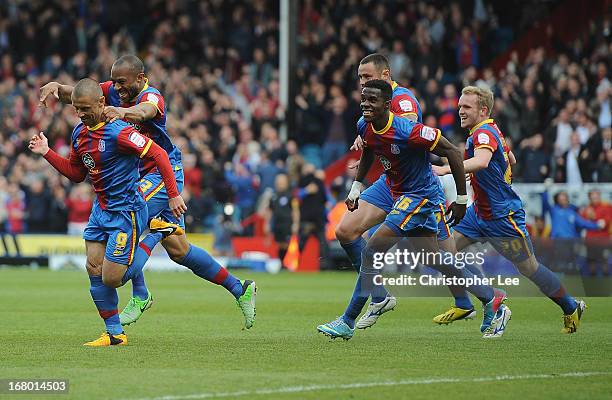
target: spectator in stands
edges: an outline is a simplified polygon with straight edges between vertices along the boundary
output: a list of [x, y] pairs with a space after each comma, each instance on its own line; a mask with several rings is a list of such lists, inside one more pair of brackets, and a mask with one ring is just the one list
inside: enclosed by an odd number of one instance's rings
[[[590, 275], [597, 275], [598, 266], [605, 275], [609, 275], [608, 257], [610, 256], [610, 236], [612, 228], [612, 205], [601, 201], [601, 193], [597, 190], [591, 190], [589, 193], [589, 205], [582, 210], [581, 214], [584, 218], [593, 222], [598, 222], [601, 230], [589, 230], [586, 234], [587, 257]], [[602, 225], [600, 221], [604, 222]]]
[[322, 149], [323, 167], [327, 167], [334, 161], [339, 159], [347, 153], [348, 146], [347, 141], [354, 136], [355, 127], [355, 122], [352, 115], [347, 112], [347, 100], [340, 92], [330, 100], [330, 112], [328, 112], [326, 120], [325, 142]]
[[73, 187], [66, 201], [66, 206], [68, 210], [68, 220], [67, 233], [70, 235], [82, 235], [87, 225], [93, 204], [90, 188], [87, 184], [82, 183]]
[[61, 233], [65, 234], [67, 232], [68, 216], [68, 210], [66, 204], [66, 190], [61, 186], [55, 186], [52, 190], [51, 200], [49, 206], [49, 214], [47, 217], [47, 232]]
[[576, 244], [583, 230], [597, 230], [601, 229], [606, 225], [603, 220], [592, 222], [581, 217], [577, 208], [569, 203], [569, 198], [567, 192], [563, 191], [559, 192], [554, 195], [554, 205], [550, 205], [548, 198], [550, 194], [546, 191], [542, 193], [542, 206], [543, 216], [549, 213], [551, 220], [551, 238], [555, 240], [554, 245], [556, 261], [555, 264], [570, 270], [575, 267], [576, 255]]
[[25, 193], [19, 189], [18, 184], [12, 183], [8, 185], [7, 191], [8, 195], [5, 205], [7, 214], [6, 227], [6, 232], [12, 235], [20, 234], [26, 232], [26, 210]]
[[555, 176], [555, 181], [560, 182], [567, 183], [571, 185], [578, 185], [590, 181], [590, 177], [588, 175], [589, 165], [589, 157], [588, 152], [585, 147], [581, 145], [579, 136], [575, 131], [570, 136], [570, 147], [562, 156], [557, 158], [557, 170]]
[[48, 220], [50, 211], [49, 208], [51, 201], [51, 197], [46, 189], [44, 181], [40, 179], [36, 179], [32, 183], [29, 189], [29, 193], [27, 196], [27, 218], [28, 232], [38, 233], [41, 232], [47, 232], [49, 228]]
[[548, 176], [549, 170], [549, 158], [543, 149], [543, 135], [540, 133], [536, 133], [535, 135], [522, 141], [519, 146], [520, 147], [519, 152], [517, 152], [518, 161], [517, 165], [521, 171], [522, 181], [526, 183], [541, 183]]

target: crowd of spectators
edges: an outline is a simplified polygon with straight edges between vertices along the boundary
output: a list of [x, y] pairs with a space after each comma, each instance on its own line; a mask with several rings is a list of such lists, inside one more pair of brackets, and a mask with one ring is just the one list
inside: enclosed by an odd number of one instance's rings
[[[551, 2], [533, 2], [530, 7], [515, 7], [507, 2], [461, 1], [456, 3], [346, 0], [305, 0], [299, 3], [298, 26], [297, 94], [286, 110], [280, 103], [278, 67], [279, 8], [276, 0], [132, 1], [12, 1], [0, 4], [0, 202], [0, 225], [9, 232], [78, 232], [83, 226], [93, 197], [85, 186], [74, 186], [51, 169], [45, 161], [26, 152], [28, 139], [42, 129], [55, 149], [67, 155], [69, 133], [78, 120], [72, 108], [54, 102], [47, 108], [38, 107], [38, 87], [52, 79], [67, 84], [87, 75], [105, 81], [117, 56], [130, 52], [142, 57], [149, 81], [163, 93], [168, 107], [167, 125], [170, 134], [183, 153], [188, 229], [194, 231], [215, 228], [220, 238], [234, 231], [252, 232], [254, 228], [243, 223], [255, 214], [267, 219], [277, 211], [284, 215], [284, 232], [323, 235], [325, 211], [343, 199], [343, 183], [331, 188], [324, 187], [324, 167], [343, 155], [354, 138], [354, 124], [359, 113], [356, 69], [360, 58], [376, 50], [388, 54], [394, 77], [400, 84], [413, 88], [423, 107], [425, 122], [439, 127], [457, 143], [465, 139], [458, 125], [456, 106], [461, 85], [488, 83], [496, 93], [495, 117], [520, 161], [514, 175], [517, 181], [541, 182], [548, 176], [560, 182], [611, 181], [610, 84], [610, 21], [605, 18], [586, 27], [582, 36], [565, 46], [554, 40], [554, 53], [535, 48], [523, 62], [514, 57], [500, 72], [489, 68], [490, 61], [506, 50], [525, 28], [551, 11]], [[295, 113], [296, 127], [283, 139], [279, 131], [287, 113]], [[285, 194], [291, 192], [297, 212], [288, 212]], [[286, 173], [287, 185], [274, 181], [279, 173]]]

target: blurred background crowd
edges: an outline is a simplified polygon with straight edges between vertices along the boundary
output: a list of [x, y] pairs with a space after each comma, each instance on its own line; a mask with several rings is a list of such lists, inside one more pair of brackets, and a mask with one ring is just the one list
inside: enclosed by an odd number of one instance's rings
[[[326, 167], [344, 157], [354, 138], [360, 92], [356, 72], [359, 60], [372, 51], [387, 54], [395, 81], [413, 89], [422, 106], [425, 124], [439, 127], [457, 145], [466, 139], [458, 124], [457, 103], [462, 85], [489, 84], [496, 96], [494, 117], [519, 161], [513, 171], [515, 182], [540, 183], [549, 178], [561, 183], [612, 182], [611, 73], [612, 50], [610, 13], [604, 13], [581, 27], [572, 41], [561, 40], [562, 26], [547, 26], [543, 45], [532, 48], [524, 58], [510, 50], [526, 31], [550, 17], [560, 6], [569, 9], [565, 1], [530, 1], [518, 8], [512, 2], [471, 0], [453, 2], [427, 1], [304, 0], [299, 2], [298, 25], [297, 93], [286, 109], [279, 101], [279, 8], [275, 0], [133, 1], [12, 0], [0, 3], [0, 205], [0, 225], [6, 232], [80, 232], [87, 220], [92, 198], [88, 185], [72, 185], [44, 162], [26, 151], [29, 138], [43, 129], [55, 150], [67, 155], [70, 130], [78, 121], [72, 107], [54, 103], [47, 109], [38, 106], [38, 87], [52, 80], [70, 84], [85, 76], [107, 81], [113, 61], [122, 54], [133, 53], [142, 57], [150, 83], [163, 93], [168, 110], [167, 129], [183, 153], [186, 183], [183, 195], [188, 203], [187, 225], [190, 231], [214, 230], [218, 239], [233, 234], [263, 234], [272, 231], [279, 242], [286, 242], [292, 233], [315, 234], [324, 240], [327, 213], [344, 200], [354, 171], [349, 170], [326, 186]], [[280, 127], [291, 112], [296, 127], [281, 138]], [[500, 66], [493, 63], [505, 54], [509, 55]], [[219, 239], [218, 251], [230, 251]]]

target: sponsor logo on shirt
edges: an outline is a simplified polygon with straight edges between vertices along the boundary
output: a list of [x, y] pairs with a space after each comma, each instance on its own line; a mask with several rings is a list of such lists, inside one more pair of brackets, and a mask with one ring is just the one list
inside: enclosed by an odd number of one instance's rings
[[95, 168], [95, 163], [93, 158], [90, 153], [84, 153], [82, 156], [82, 160], [84, 165], [91, 171]]
[[383, 156], [380, 156], [380, 160], [382, 164], [385, 171], [390, 170], [391, 168], [391, 163], [388, 159]]

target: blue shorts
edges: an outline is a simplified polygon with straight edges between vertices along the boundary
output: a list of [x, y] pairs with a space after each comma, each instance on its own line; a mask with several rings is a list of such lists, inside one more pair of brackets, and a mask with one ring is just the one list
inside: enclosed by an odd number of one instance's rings
[[105, 258], [110, 261], [124, 265], [130, 265], [133, 260], [136, 246], [142, 233], [147, 227], [147, 219], [148, 213], [146, 205], [140, 209], [135, 211], [112, 211], [102, 210], [96, 202], [93, 208], [87, 226], [84, 231], [83, 238], [88, 241], [106, 242]]
[[457, 231], [468, 238], [480, 241], [485, 241], [491, 243], [496, 250], [503, 256], [512, 262], [521, 262], [530, 257], [533, 253], [533, 246], [528, 232], [526, 228], [525, 213], [523, 209], [520, 209], [507, 216], [491, 220], [485, 220], [481, 218], [476, 214], [473, 204], [467, 210], [465, 217], [455, 227]]
[[[360, 198], [361, 199], [383, 210], [388, 214], [391, 212], [394, 204], [394, 200], [386, 180], [386, 174], [382, 174], [371, 186], [361, 193]], [[438, 221], [438, 235], [437, 237], [439, 241], [443, 241], [452, 236], [452, 229], [446, 224], [446, 220], [444, 207], [445, 201], [445, 196], [440, 188], [438, 209], [441, 211], [441, 215], [435, 217]]]
[[391, 211], [387, 216], [384, 223], [395, 232], [400, 235], [404, 236], [411, 231], [418, 229], [429, 231], [434, 233], [438, 233], [438, 223], [436, 216], [439, 212], [438, 205], [433, 202], [423, 198], [410, 198], [405, 195], [401, 195], [395, 202]]
[[[179, 224], [184, 230], [185, 227], [183, 215], [180, 219], [175, 218], [168, 205], [168, 195], [160, 172], [153, 172], [144, 176], [140, 182], [140, 189], [146, 201], [148, 209], [148, 220], [156, 217], [160, 217], [168, 222]], [[184, 176], [182, 166], [173, 166], [177, 187], [180, 194], [182, 192], [184, 184]]]

